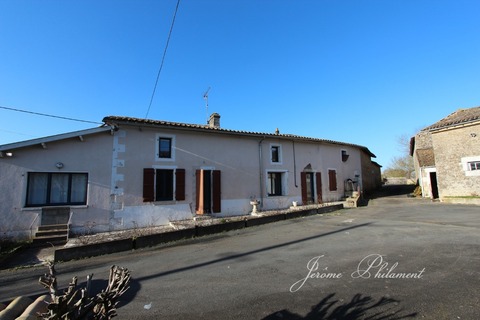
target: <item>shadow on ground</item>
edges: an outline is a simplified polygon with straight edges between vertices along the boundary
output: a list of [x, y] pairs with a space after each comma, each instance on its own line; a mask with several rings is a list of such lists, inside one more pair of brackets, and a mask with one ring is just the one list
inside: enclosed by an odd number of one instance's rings
[[307, 315], [303, 316], [293, 313], [287, 310], [281, 310], [273, 313], [262, 320], [288, 319], [297, 320], [303, 319], [314, 320], [341, 320], [339, 319], [350, 320], [364, 319], [373, 320], [396, 320], [416, 317], [417, 313], [404, 314], [403, 310], [398, 307], [399, 301], [389, 298], [383, 297], [377, 301], [371, 297], [357, 294], [352, 298], [350, 302], [339, 304], [339, 300], [334, 298], [335, 294], [333, 293], [327, 296], [316, 305], [312, 307], [312, 309]]
[[411, 185], [403, 184], [395, 185], [391, 184], [393, 185], [384, 185], [373, 193], [370, 197], [371, 199], [377, 198], [395, 196], [407, 196], [410, 194], [412, 194], [416, 186], [415, 185]]
[[393, 197], [407, 197], [413, 194], [416, 187], [415, 185], [411, 185], [401, 184], [396, 185], [392, 184], [393, 185], [385, 185], [369, 194], [366, 194], [363, 199], [359, 200], [359, 206], [368, 206], [370, 200], [382, 198]]

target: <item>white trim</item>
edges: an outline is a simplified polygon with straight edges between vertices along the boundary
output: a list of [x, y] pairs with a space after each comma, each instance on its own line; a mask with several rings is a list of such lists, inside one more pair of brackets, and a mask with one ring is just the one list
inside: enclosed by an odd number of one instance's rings
[[157, 180], [156, 175], [156, 170], [172, 170], [173, 172], [172, 182], [173, 184], [172, 188], [173, 192], [173, 199], [171, 200], [156, 200], [151, 203], [165, 204], [170, 201], [170, 204], [175, 204], [177, 200], [176, 197], [176, 188], [177, 184], [176, 177], [176, 172], [179, 166], [175, 165], [169, 165], [171, 166], [165, 165], [152, 165], [152, 169], [154, 169], [155, 170], [154, 175], [155, 175], [154, 182], [154, 187], [155, 197], [156, 195], [157, 186], [156, 183]]
[[[36, 210], [44, 208], [66, 207], [77, 208], [88, 208], [90, 204], [90, 195], [91, 175], [90, 171], [33, 171], [27, 170], [22, 175], [22, 184], [23, 182], [22, 191], [22, 204], [21, 211]], [[87, 174], [86, 191], [85, 195], [86, 199], [85, 204], [64, 204], [54, 205], [50, 204], [48, 205], [41, 205], [37, 207], [31, 206], [27, 206], [28, 199], [27, 199], [29, 183], [29, 173], [52, 174]]]
[[480, 162], [480, 156], [470, 156], [468, 157], [463, 157], [462, 156], [460, 165], [461, 165], [464, 172], [465, 172], [465, 176], [480, 176], [480, 170], [471, 170], [469, 163], [474, 162]]
[[152, 165], [152, 168], [155, 169], [166, 169], [175, 170], [179, 167], [176, 165]]
[[[166, 134], [158, 133], [156, 134], [155, 143], [155, 161], [170, 162], [175, 161], [176, 137], [177, 136], [170, 134]], [[171, 139], [171, 157], [169, 158], [160, 158], [159, 155], [159, 139], [161, 138], [167, 138]]]
[[265, 172], [265, 186], [266, 190], [265, 195], [266, 193], [267, 198], [272, 197], [279, 197], [276, 195], [271, 197], [268, 193], [269, 184], [268, 173], [281, 173], [282, 193], [280, 196], [287, 196], [289, 191], [288, 186], [288, 170], [268, 169]]

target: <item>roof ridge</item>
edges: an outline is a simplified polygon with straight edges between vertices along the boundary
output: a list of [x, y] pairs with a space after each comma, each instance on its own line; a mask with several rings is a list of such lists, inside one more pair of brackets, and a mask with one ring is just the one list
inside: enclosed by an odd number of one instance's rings
[[438, 121], [431, 125], [421, 130], [422, 131], [427, 131], [449, 127], [472, 122], [480, 121], [480, 106], [469, 108], [460, 108]]

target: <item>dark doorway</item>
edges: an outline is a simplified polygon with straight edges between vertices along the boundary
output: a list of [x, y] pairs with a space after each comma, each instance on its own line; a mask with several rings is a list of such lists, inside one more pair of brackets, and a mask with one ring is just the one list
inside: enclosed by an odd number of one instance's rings
[[196, 171], [196, 197], [195, 210], [196, 214], [200, 214], [221, 213], [221, 170], [205, 170], [201, 169]]
[[432, 196], [433, 199], [437, 199], [439, 198], [439, 194], [438, 189], [436, 172], [430, 172], [430, 180]]
[[306, 182], [307, 204], [311, 204], [315, 202], [314, 183], [314, 174], [309, 172], [305, 174]]
[[204, 213], [211, 213], [212, 201], [212, 187], [211, 170], [204, 170], [203, 173], [203, 195]]

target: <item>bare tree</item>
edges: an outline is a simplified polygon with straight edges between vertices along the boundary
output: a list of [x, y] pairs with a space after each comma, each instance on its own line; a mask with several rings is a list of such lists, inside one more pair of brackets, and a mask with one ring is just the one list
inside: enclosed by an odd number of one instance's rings
[[404, 134], [397, 138], [397, 143], [399, 151], [401, 155], [393, 157], [390, 164], [383, 172], [384, 176], [389, 177], [403, 177], [408, 179], [411, 178], [415, 170], [413, 160], [410, 154], [410, 135]]
[[49, 304], [47, 313], [41, 315], [42, 319], [47, 319], [51, 320], [62, 319], [74, 320], [81, 319], [110, 319], [116, 316], [116, 307], [118, 303], [118, 298], [129, 289], [130, 273], [127, 268], [121, 268], [115, 265], [110, 268], [110, 274], [107, 288], [94, 296], [90, 296], [91, 281], [93, 274], [87, 276], [86, 288], [77, 289], [77, 277], [73, 278], [68, 287], [63, 293], [59, 293], [57, 286], [56, 271], [53, 263], [49, 263], [49, 273], [39, 278], [39, 282], [50, 291], [51, 301]]

